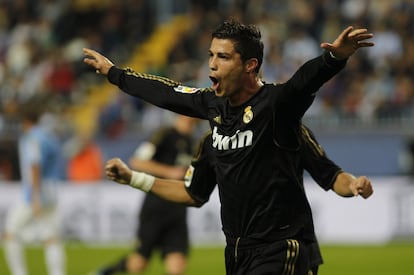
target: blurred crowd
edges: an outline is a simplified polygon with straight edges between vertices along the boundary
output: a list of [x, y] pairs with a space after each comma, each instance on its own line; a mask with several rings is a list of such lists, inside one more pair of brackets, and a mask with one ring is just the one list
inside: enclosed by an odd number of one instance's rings
[[62, 170], [62, 178], [78, 178], [79, 171], [77, 163], [95, 163], [99, 168], [94, 175], [85, 174], [82, 180], [94, 180], [102, 178], [103, 157], [94, 140], [94, 133], [85, 131], [79, 133], [75, 131], [68, 110], [74, 106], [81, 105], [88, 91], [88, 87], [102, 80], [91, 74], [83, 63], [82, 47], [90, 47], [109, 54], [120, 61], [127, 58], [129, 51], [148, 36], [153, 30], [155, 18], [151, 1], [125, 1], [39, 0], [6, 0], [0, 2], [0, 150], [2, 154], [0, 162], [0, 178], [18, 178], [17, 161], [14, 157], [17, 137], [20, 133], [19, 124], [19, 116], [22, 107], [29, 102], [43, 108], [41, 123], [59, 135], [68, 166]]
[[[368, 28], [375, 36], [376, 47], [357, 52], [357, 56], [350, 59], [346, 69], [321, 89], [314, 104], [306, 115], [309, 118], [345, 121], [353, 120], [362, 123], [373, 123], [403, 120], [414, 116], [413, 86], [414, 50], [414, 0], [301, 0], [279, 1], [264, 0], [246, 1], [229, 1], [228, 9], [222, 9], [218, 0], [218, 7], [199, 9], [193, 20], [193, 30], [171, 54], [171, 59], [167, 68], [167, 74], [174, 72], [182, 78], [199, 86], [209, 85], [208, 79], [206, 54], [211, 26], [216, 24], [229, 15], [240, 18], [244, 22], [260, 25], [265, 46], [265, 57], [262, 69], [264, 80], [268, 82], [282, 82], [289, 78], [302, 63], [320, 54], [321, 50], [319, 46], [320, 42], [332, 42], [341, 31], [349, 25]], [[199, 71], [190, 70], [193, 66], [200, 67]], [[221, 15], [216, 11], [225, 11]]]
[[[90, 86], [104, 81], [82, 63], [82, 47], [90, 47], [103, 53], [119, 64], [125, 62], [134, 48], [149, 37], [161, 20], [167, 20], [165, 15], [184, 14], [190, 18], [191, 26], [171, 51], [166, 63], [156, 68], [150, 68], [148, 72], [160, 74], [180, 81], [186, 84], [203, 87], [211, 85], [208, 76], [208, 49], [211, 31], [217, 24], [230, 17], [235, 17], [246, 23], [254, 23], [260, 27], [265, 45], [265, 53], [262, 77], [267, 82], [281, 82], [287, 80], [302, 63], [320, 54], [320, 42], [331, 42], [346, 26], [367, 27], [376, 37], [372, 40], [377, 44], [374, 48], [358, 51], [357, 56], [352, 57], [344, 71], [322, 88], [310, 110], [306, 113], [306, 118], [322, 121], [331, 120], [381, 124], [414, 118], [413, 86], [414, 50], [414, 0], [210, 0], [16, 0], [1, 0], [0, 5], [0, 136], [12, 136], [18, 133], [16, 120], [21, 104], [33, 98], [40, 98], [47, 111], [44, 121], [55, 129], [63, 139], [70, 139], [73, 134], [71, 120], [67, 116], [67, 108], [82, 104]], [[151, 126], [156, 125], [166, 117], [138, 100], [119, 93], [118, 98], [102, 110], [97, 123], [98, 135], [116, 136], [125, 132], [127, 123]]]
[[[9, 134], [13, 133], [14, 120], [20, 105], [33, 98], [41, 98], [50, 114], [57, 115], [57, 119], [64, 118], [65, 110], [72, 105], [81, 104], [88, 86], [99, 79], [88, 78], [87, 69], [82, 62], [83, 54], [81, 48], [87, 46], [105, 52], [121, 60], [134, 45], [145, 39], [152, 30], [154, 18], [149, 1], [114, 1], [28, 0], [0, 1], [0, 80], [2, 84], [0, 88], [0, 99], [1, 129], [7, 129]], [[66, 123], [57, 123], [58, 127], [70, 126], [70, 121]]]

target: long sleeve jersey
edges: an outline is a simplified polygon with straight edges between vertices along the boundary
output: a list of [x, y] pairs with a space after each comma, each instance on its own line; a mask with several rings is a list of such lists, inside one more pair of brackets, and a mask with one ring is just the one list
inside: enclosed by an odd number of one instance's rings
[[[185, 183], [187, 191], [196, 202], [199, 207], [207, 202], [216, 186], [216, 179], [215, 164], [213, 157], [211, 146], [211, 132], [204, 136], [199, 145], [199, 148], [186, 174]], [[304, 172], [306, 170], [319, 186], [325, 190], [333, 189], [333, 185], [338, 175], [342, 170], [338, 165], [328, 158], [325, 152], [312, 133], [307, 127], [302, 125], [301, 138], [302, 143], [300, 149], [301, 166]], [[309, 219], [308, 223], [304, 226], [302, 235], [307, 239], [311, 246], [310, 258], [311, 266], [317, 266], [323, 262], [320, 250], [314, 230], [313, 219]], [[219, 188], [225, 188], [225, 185], [220, 185]], [[226, 192], [224, 189], [222, 192]]]
[[187, 87], [167, 78], [137, 73], [129, 69], [111, 68], [108, 75], [109, 81], [119, 87], [122, 91], [165, 109], [182, 114], [208, 120], [212, 131], [212, 153], [214, 157], [216, 176], [220, 196], [223, 231], [228, 239], [239, 238], [262, 242], [284, 239], [301, 235], [306, 224], [312, 219], [310, 207], [304, 192], [300, 152], [301, 119], [311, 104], [318, 89], [342, 69], [346, 62], [333, 59], [328, 52], [305, 63], [287, 82], [278, 84], [266, 84], [251, 99], [239, 106], [231, 106], [226, 97], [217, 97], [211, 88], [202, 89]]

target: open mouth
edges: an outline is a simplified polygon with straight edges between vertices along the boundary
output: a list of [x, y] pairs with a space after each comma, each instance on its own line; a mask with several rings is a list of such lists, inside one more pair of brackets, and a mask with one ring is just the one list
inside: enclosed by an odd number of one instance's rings
[[212, 87], [214, 90], [218, 90], [217, 89], [219, 85], [219, 82], [217, 78], [212, 76], [209, 76], [209, 77], [212, 82]]

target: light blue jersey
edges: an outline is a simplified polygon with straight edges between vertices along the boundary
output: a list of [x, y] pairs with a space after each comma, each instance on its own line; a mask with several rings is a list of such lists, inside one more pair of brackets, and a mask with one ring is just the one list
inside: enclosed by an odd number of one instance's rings
[[21, 177], [23, 185], [23, 194], [25, 202], [30, 203], [32, 199], [32, 185], [31, 181], [32, 177], [32, 171], [31, 167], [34, 163], [40, 165], [41, 169], [41, 197], [43, 205], [49, 205], [56, 202], [56, 189], [60, 174], [61, 153], [59, 140], [50, 132], [40, 126], [35, 126], [19, 138], [19, 153]]

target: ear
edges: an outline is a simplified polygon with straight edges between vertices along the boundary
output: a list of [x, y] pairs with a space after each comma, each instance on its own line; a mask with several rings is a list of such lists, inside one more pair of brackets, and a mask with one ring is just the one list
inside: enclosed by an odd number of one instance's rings
[[245, 62], [245, 71], [248, 73], [254, 72], [257, 66], [258, 66], [258, 62], [257, 58], [251, 58]]

